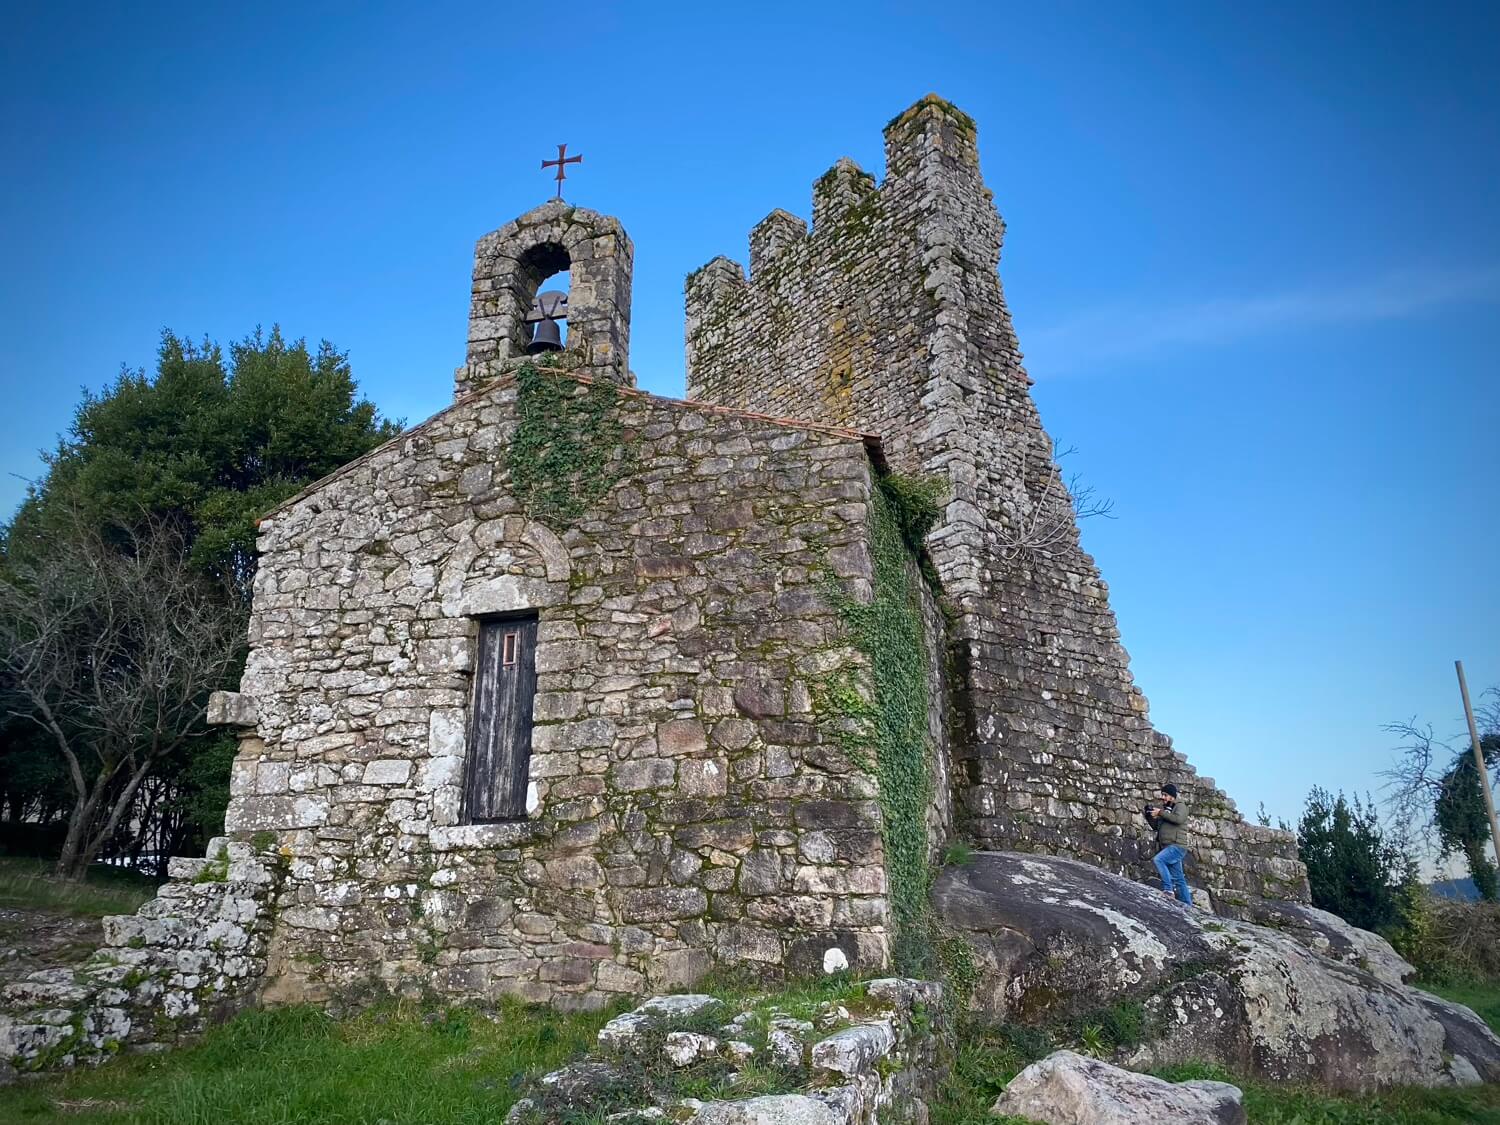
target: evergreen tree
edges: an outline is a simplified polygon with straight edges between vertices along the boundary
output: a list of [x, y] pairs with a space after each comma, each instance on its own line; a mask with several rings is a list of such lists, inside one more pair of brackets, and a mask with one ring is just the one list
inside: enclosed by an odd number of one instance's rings
[[102, 395], [85, 391], [69, 433], [48, 457], [46, 478], [31, 492], [5, 534], [7, 552], [33, 561], [62, 530], [59, 520], [79, 517], [103, 530], [132, 528], [149, 518], [165, 521], [184, 535], [193, 563], [214, 577], [229, 581], [247, 601], [254, 570], [255, 519], [284, 499], [399, 432], [399, 424], [381, 420], [373, 404], [359, 397], [346, 355], [325, 341], [312, 353], [303, 340], [288, 343], [276, 328], [230, 345], [228, 356], [211, 340], [196, 345], [165, 331], [154, 376], [126, 369]]
[[[1434, 802], [1434, 821], [1443, 854], [1461, 853], [1467, 862], [1477, 891], [1482, 899], [1493, 902], [1500, 899], [1500, 885], [1495, 866], [1485, 853], [1491, 842], [1491, 829], [1480, 786], [1489, 784], [1489, 777], [1480, 779], [1471, 750], [1459, 755], [1441, 779], [1440, 788]], [[1500, 763], [1500, 735], [1490, 734], [1480, 741], [1487, 767]]]
[[1399, 921], [1401, 887], [1411, 867], [1400, 849], [1387, 841], [1374, 808], [1369, 802], [1350, 801], [1340, 792], [1337, 797], [1316, 786], [1310, 791], [1297, 832], [1300, 857], [1307, 867], [1313, 905], [1336, 914], [1357, 927], [1375, 931]]

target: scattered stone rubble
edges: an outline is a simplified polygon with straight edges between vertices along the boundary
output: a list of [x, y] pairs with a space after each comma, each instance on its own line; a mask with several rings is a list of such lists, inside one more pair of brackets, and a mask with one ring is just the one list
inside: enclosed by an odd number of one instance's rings
[[250, 844], [221, 839], [209, 845], [209, 859], [172, 859], [169, 882], [134, 915], [104, 918], [105, 945], [80, 965], [32, 971], [0, 988], [0, 1082], [13, 1080], [19, 1072], [99, 1062], [123, 1051], [142, 1051], [167, 1047], [249, 1001], [264, 972], [266, 948], [272, 921], [271, 903], [283, 871], [279, 856], [259, 854]]
[[[550, 1125], [582, 1112], [607, 1111], [607, 1120], [619, 1122], [673, 1121], [709, 1125], [863, 1125], [926, 1120], [925, 1102], [945, 1076], [950, 1044], [941, 984], [886, 977], [851, 988], [847, 994], [801, 1011], [778, 1007], [775, 1000], [749, 1001], [735, 1008], [712, 996], [693, 994], [655, 997], [604, 1025], [595, 1054], [543, 1077], [507, 1116], [507, 1125]], [[722, 1093], [721, 1097], [682, 1096], [680, 1086]]]

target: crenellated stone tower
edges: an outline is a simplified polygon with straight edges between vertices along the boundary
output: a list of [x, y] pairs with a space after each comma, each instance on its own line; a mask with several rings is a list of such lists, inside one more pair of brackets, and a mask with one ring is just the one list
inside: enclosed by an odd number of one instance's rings
[[894, 470], [942, 476], [949, 488], [944, 518], [929, 538], [930, 555], [954, 614], [950, 658], [953, 667], [955, 784], [961, 832], [980, 847], [1034, 849], [1073, 855], [1137, 877], [1149, 871], [1140, 808], [1146, 796], [1169, 777], [1183, 787], [1194, 809], [1196, 879], [1221, 895], [1244, 891], [1305, 899], [1305, 876], [1290, 836], [1243, 822], [1230, 799], [1193, 768], [1150, 723], [1146, 700], [1132, 680], [1104, 581], [1079, 542], [1072, 504], [1036, 409], [997, 271], [1005, 226], [980, 173], [974, 121], [949, 103], [928, 95], [885, 128], [886, 178], [882, 184], [845, 158], [814, 184], [812, 226], [776, 209], [750, 233], [750, 276], [728, 258], [716, 258], [686, 281], [688, 398], [877, 434]]

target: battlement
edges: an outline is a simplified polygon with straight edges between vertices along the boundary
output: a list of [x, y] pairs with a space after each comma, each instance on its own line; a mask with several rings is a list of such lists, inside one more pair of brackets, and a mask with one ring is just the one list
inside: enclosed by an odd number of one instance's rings
[[[883, 184], [848, 157], [840, 158], [812, 184], [811, 223], [788, 211], [777, 207], [750, 231], [749, 270], [727, 258], [716, 258], [688, 279], [688, 319], [705, 316], [721, 295], [730, 300], [737, 284], [776, 288], [783, 272], [804, 273], [819, 266], [824, 256], [838, 256], [847, 267], [858, 257], [859, 243], [875, 246], [896, 234], [895, 227], [907, 227], [956, 206], [964, 210], [960, 195], [973, 195], [972, 206], [988, 206], [992, 197], [980, 179], [976, 129], [972, 117], [931, 93], [888, 123], [885, 129], [886, 177]], [[998, 260], [1000, 225], [996, 229], [995, 246], [984, 256]], [[694, 332], [689, 324], [689, 348], [691, 356]]]
[[719, 256], [689, 278], [686, 287], [687, 395], [692, 399], [878, 434], [892, 469], [940, 477], [947, 486], [947, 508], [926, 544], [954, 616], [951, 638], [955, 667], [965, 671], [955, 711], [969, 728], [957, 751], [954, 774], [975, 844], [1033, 848], [1084, 856], [1120, 871], [1140, 866], [1139, 804], [1164, 778], [1175, 777], [1201, 813], [1195, 829], [1214, 842], [1201, 859], [1210, 886], [1296, 894], [1295, 846], [1285, 837], [1264, 840], [1247, 831], [1232, 803], [1152, 729], [1097, 568], [1080, 546], [1070, 499], [1034, 403], [997, 271], [1005, 227], [980, 171], [977, 128], [969, 115], [931, 94], [894, 118], [885, 128], [886, 175], [880, 182], [849, 159], [838, 160], [812, 187], [812, 226], [785, 210], [774, 210], [749, 233], [749, 276], [739, 263]]

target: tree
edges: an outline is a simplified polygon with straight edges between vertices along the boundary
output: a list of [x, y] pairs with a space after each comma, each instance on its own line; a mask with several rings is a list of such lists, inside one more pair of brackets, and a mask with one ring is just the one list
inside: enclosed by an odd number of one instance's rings
[[85, 392], [69, 433], [47, 458], [47, 477], [28, 497], [5, 534], [10, 556], [33, 560], [45, 553], [58, 525], [79, 517], [117, 540], [142, 513], [176, 526], [195, 566], [229, 584], [247, 602], [254, 571], [255, 519], [285, 498], [399, 432], [399, 424], [382, 420], [369, 400], [359, 399], [347, 356], [325, 341], [312, 353], [303, 340], [288, 343], [275, 328], [230, 345], [228, 360], [219, 346], [207, 340], [198, 345], [164, 332], [154, 379], [141, 370], [125, 370], [102, 395]]
[[14, 566], [0, 580], [0, 665], [20, 705], [11, 712], [38, 725], [65, 766], [73, 800], [57, 868], [60, 877], [79, 878], [118, 826], [143, 782], [161, 762], [211, 733], [201, 720], [209, 692], [223, 685], [243, 643], [243, 616], [231, 599], [191, 565], [179, 533], [158, 520], [149, 521], [118, 545], [79, 518], [39, 564]]
[[[1479, 784], [1488, 784], [1488, 777], [1480, 783], [1472, 751], [1463, 752], [1440, 780], [1438, 793], [1434, 801], [1434, 821], [1443, 854], [1460, 853], [1464, 856], [1479, 894], [1486, 901], [1500, 901], [1500, 887], [1495, 866], [1484, 853], [1491, 840], [1490, 823]], [[1487, 766], [1493, 767], [1500, 758], [1500, 739], [1493, 739], [1488, 743], [1480, 742]]]
[[1461, 745], [1436, 739], [1431, 725], [1418, 726], [1415, 721], [1387, 724], [1386, 730], [1401, 737], [1396, 765], [1382, 773], [1388, 780], [1388, 803], [1401, 816], [1422, 824], [1435, 835], [1440, 855], [1463, 854], [1478, 893], [1486, 901], [1500, 901], [1500, 880], [1495, 865], [1486, 854], [1492, 837], [1480, 785], [1494, 785], [1500, 773], [1500, 691], [1492, 687], [1485, 693], [1483, 705], [1476, 709], [1476, 720], [1481, 732], [1480, 746], [1488, 770], [1481, 778], [1466, 734]]
[[1082, 520], [1098, 517], [1113, 519], [1113, 501], [1097, 496], [1093, 486], [1083, 484], [1079, 474], [1073, 474], [1064, 482], [1056, 465], [1076, 451], [1072, 446], [1058, 452], [1042, 469], [1042, 486], [1035, 495], [1024, 489], [1015, 501], [1002, 505], [1008, 517], [1007, 525], [998, 532], [1001, 559], [1010, 564], [1025, 557], [1046, 556], [1077, 543], [1077, 526]]
[[1297, 832], [1300, 857], [1307, 867], [1313, 905], [1336, 914], [1357, 927], [1374, 931], [1399, 921], [1401, 902], [1400, 892], [1412, 866], [1400, 847], [1388, 841], [1373, 805], [1367, 800], [1348, 801], [1342, 792], [1336, 796], [1316, 786], [1310, 791]]
[[[225, 607], [241, 615], [248, 606], [255, 568], [255, 520], [283, 499], [399, 432], [399, 425], [382, 419], [370, 401], [359, 398], [346, 355], [325, 342], [312, 352], [302, 340], [287, 342], [276, 328], [221, 348], [208, 340], [198, 345], [164, 332], [155, 371], [126, 370], [100, 394], [85, 392], [69, 431], [46, 458], [47, 470], [9, 524], [0, 528], [0, 579], [13, 590], [31, 591], [59, 565], [58, 546], [81, 541], [132, 557], [137, 539], [170, 541]], [[128, 856], [166, 853], [219, 830], [233, 741], [206, 735], [200, 718], [184, 714], [169, 748], [134, 787], [133, 804], [119, 815], [108, 851]], [[34, 836], [75, 802], [76, 789], [54, 735], [36, 724], [29, 705], [0, 702], [0, 712], [27, 717], [0, 722], [0, 813]], [[230, 687], [244, 653], [243, 632], [236, 655], [217, 687]], [[118, 774], [97, 807], [108, 805], [121, 782]], [[0, 697], [16, 688], [0, 671]], [[69, 715], [54, 716], [66, 730]]]

